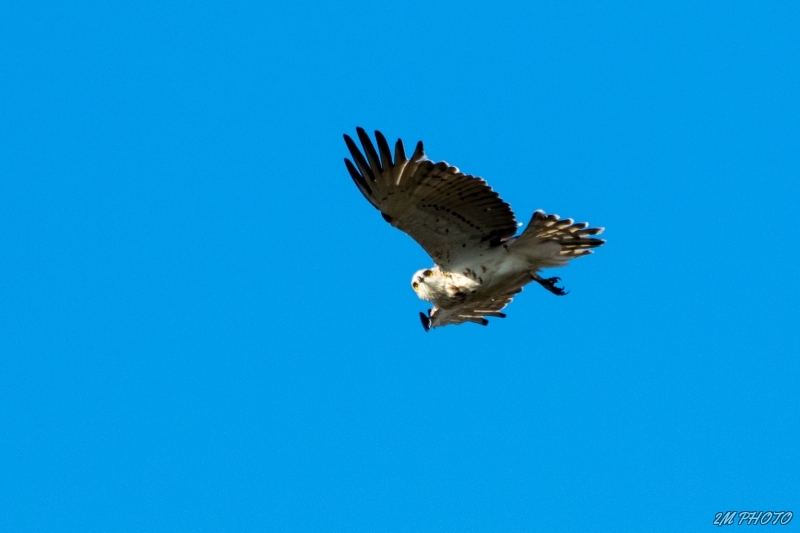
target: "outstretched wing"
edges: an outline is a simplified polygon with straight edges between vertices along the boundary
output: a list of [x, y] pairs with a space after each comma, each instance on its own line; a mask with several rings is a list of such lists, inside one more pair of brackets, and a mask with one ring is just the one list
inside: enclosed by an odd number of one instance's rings
[[344, 159], [348, 171], [361, 192], [379, 210], [386, 221], [405, 232], [421, 245], [437, 264], [446, 269], [475, 254], [476, 250], [497, 246], [516, 233], [517, 224], [512, 210], [484, 180], [464, 173], [444, 162], [434, 163], [425, 157], [422, 142], [418, 143], [410, 160], [406, 157], [402, 141], [396, 141], [393, 160], [386, 138], [378, 131], [374, 132], [379, 151], [362, 128], [356, 130], [364, 151], [363, 155], [349, 135], [343, 135], [354, 162]]
[[506, 314], [499, 312], [510, 303], [515, 295], [522, 291], [522, 286], [497, 295], [467, 302], [463, 305], [448, 309], [441, 309], [437, 307], [430, 309], [427, 316], [423, 313], [419, 313], [422, 323], [426, 331], [432, 328], [453, 324], [462, 324], [466, 322], [471, 322], [483, 325], [488, 325], [487, 317], [505, 318]]

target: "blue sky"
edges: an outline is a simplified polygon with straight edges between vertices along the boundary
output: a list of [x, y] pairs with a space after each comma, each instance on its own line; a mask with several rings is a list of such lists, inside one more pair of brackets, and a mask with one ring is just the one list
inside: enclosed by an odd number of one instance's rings
[[[799, 253], [794, 234], [800, 195], [800, 7], [792, 2], [420, 3], [73, 3], [5, 3], [0, 32], [0, 531], [705, 531], [719, 510], [800, 511], [800, 319]], [[426, 145], [428, 155], [487, 179], [525, 222], [536, 208], [607, 227], [605, 247], [557, 272], [571, 293], [560, 299], [533, 285], [515, 299], [505, 320], [423, 332], [416, 313], [427, 308], [409, 288], [410, 275], [432, 262], [410, 238], [387, 225], [354, 187], [341, 160], [348, 154], [341, 136], [358, 126]]]

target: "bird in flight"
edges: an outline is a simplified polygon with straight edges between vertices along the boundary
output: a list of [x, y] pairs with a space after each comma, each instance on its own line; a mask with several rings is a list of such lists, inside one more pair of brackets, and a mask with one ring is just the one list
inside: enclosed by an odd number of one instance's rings
[[434, 267], [417, 271], [412, 277], [411, 286], [420, 299], [433, 303], [434, 307], [419, 315], [425, 331], [436, 327], [469, 322], [488, 325], [487, 317], [505, 318], [503, 310], [527, 283], [534, 281], [555, 295], [562, 296], [568, 293], [557, 285], [558, 277], [542, 278], [538, 272], [544, 268], [565, 266], [571, 259], [589, 254], [606, 241], [594, 237], [605, 228], [589, 228], [587, 223], [579, 223], [537, 210], [522, 233], [515, 237], [518, 225], [510, 206], [480, 178], [465, 174], [445, 162], [434, 163], [425, 156], [422, 141], [418, 142], [410, 159], [406, 156], [402, 140], [398, 139], [393, 155], [384, 136], [376, 130], [377, 151], [365, 129], [356, 128], [364, 153], [347, 134], [343, 137], [354, 161], [345, 158], [344, 162], [356, 186], [388, 223], [411, 236], [434, 259]]

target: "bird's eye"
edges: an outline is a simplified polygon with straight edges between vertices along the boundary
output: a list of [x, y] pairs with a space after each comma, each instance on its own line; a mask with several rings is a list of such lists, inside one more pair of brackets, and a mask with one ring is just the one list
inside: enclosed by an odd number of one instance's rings
[[423, 273], [425, 277], [429, 277], [432, 276], [432, 272], [431, 270], [427, 270]]
[[419, 285], [417, 282], [413, 282], [412, 284], [412, 288], [415, 290], [417, 290]]

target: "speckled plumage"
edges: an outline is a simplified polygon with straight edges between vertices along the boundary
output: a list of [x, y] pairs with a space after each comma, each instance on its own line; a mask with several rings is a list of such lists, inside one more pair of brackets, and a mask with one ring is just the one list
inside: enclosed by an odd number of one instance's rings
[[544, 279], [537, 275], [541, 268], [564, 266], [570, 259], [591, 253], [591, 249], [601, 245], [606, 241], [592, 237], [602, 232], [604, 228], [588, 228], [586, 223], [578, 223], [536, 210], [526, 229], [515, 237], [518, 225], [511, 209], [483, 179], [465, 174], [444, 162], [434, 163], [425, 156], [422, 142], [418, 143], [410, 159], [406, 157], [402, 141], [395, 144], [394, 158], [383, 135], [376, 130], [377, 151], [364, 129], [356, 128], [364, 154], [349, 136], [343, 136], [354, 161], [345, 158], [347, 169], [359, 189], [387, 222], [407, 233], [425, 249], [435, 262], [435, 267], [418, 271], [412, 279], [412, 286], [420, 298], [435, 304], [426, 314], [420, 313], [424, 329], [469, 322], [487, 325], [486, 317], [506, 317], [501, 311], [528, 282], [536, 281], [556, 295], [567, 294], [555, 285], [559, 278]]

